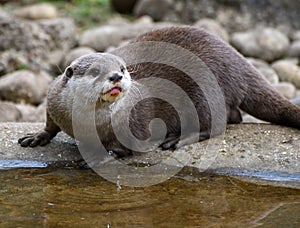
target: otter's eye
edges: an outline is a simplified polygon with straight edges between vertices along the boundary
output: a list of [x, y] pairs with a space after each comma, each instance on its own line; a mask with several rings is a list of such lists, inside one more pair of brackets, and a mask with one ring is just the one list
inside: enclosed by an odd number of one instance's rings
[[72, 77], [74, 73], [72, 68], [70, 67], [67, 68], [65, 73], [66, 77], [71, 78]]
[[120, 69], [120, 71], [124, 74], [126, 70], [127, 69], [123, 66], [121, 66]]
[[93, 68], [89, 71], [89, 75], [94, 76], [92, 77], [96, 77], [99, 76], [100, 72], [101, 71], [97, 68]]

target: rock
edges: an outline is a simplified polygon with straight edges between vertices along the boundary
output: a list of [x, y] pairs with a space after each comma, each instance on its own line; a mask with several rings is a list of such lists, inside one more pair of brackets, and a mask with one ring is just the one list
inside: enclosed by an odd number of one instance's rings
[[57, 19], [45, 20], [40, 20], [36, 23], [41, 27], [45, 34], [51, 37], [51, 41], [48, 45], [48, 49], [50, 49], [50, 51], [58, 50], [62, 50], [66, 53], [77, 44], [77, 38], [76, 27], [73, 19], [67, 18], [55, 18]]
[[154, 21], [159, 21], [163, 19], [168, 11], [169, 11], [173, 3], [172, 0], [139, 0], [135, 6], [133, 12], [134, 10], [134, 15], [138, 17], [146, 15], [150, 16]]
[[271, 28], [260, 28], [255, 30], [251, 30], [247, 32], [239, 33], [234, 33], [231, 40], [233, 45], [243, 54], [250, 57], [260, 58], [266, 61], [273, 61], [282, 57], [287, 53], [289, 46], [289, 40], [287, 36], [278, 30]]
[[[12, 72], [16, 70], [25, 69], [29, 68], [30, 64], [34, 64], [33, 63], [29, 63], [30, 60], [27, 58], [25, 52], [21, 51], [20, 52], [16, 50], [12, 49], [11, 49], [1, 52], [0, 50], [0, 56], [1, 72], [0, 74], [1, 76], [7, 73]], [[37, 59], [39, 58], [38, 56]]]
[[63, 62], [66, 53], [62, 50], [54, 50], [48, 54], [47, 61], [46, 60], [47, 67], [43, 68], [46, 70], [56, 75], [60, 74], [64, 71], [63, 70], [61, 67], [61, 63]]
[[293, 42], [290, 47], [288, 52], [288, 56], [291, 57], [300, 57], [300, 40], [297, 40]]
[[69, 51], [69, 52], [65, 57], [63, 61], [63, 68], [65, 68], [70, 65], [72, 61], [81, 56], [87, 54], [95, 53], [95, 50], [91, 48], [87, 47], [80, 47], [73, 49]]
[[212, 19], [206, 18], [205, 18], [197, 21], [193, 26], [198, 27], [196, 28], [201, 28], [209, 32], [218, 36], [222, 39], [227, 42], [229, 42], [229, 35], [225, 29], [216, 21]]
[[296, 98], [300, 97], [300, 90], [296, 90], [296, 95], [295, 96]]
[[14, 14], [16, 16], [21, 18], [37, 20], [42, 19], [49, 19], [56, 18], [58, 15], [56, 8], [51, 4], [47, 3], [38, 3], [40, 4], [35, 4], [33, 5], [24, 7], [15, 11]]
[[299, 94], [300, 91], [297, 91], [296, 94], [296, 98], [295, 98], [291, 100], [290, 101], [297, 106], [300, 107], [300, 95], [299, 97], [300, 93]]
[[123, 14], [128, 13], [132, 13], [132, 11], [135, 5], [138, 0], [111, 0], [111, 4], [114, 10], [118, 12]]
[[119, 31], [119, 28], [111, 26], [102, 26], [99, 28], [93, 29], [85, 31], [80, 38], [79, 41], [80, 46], [87, 46], [92, 48], [96, 50], [97, 51], [101, 52], [105, 51], [106, 48], [110, 46], [117, 46], [122, 40], [124, 36], [123, 32], [127, 33], [125, 32], [127, 31]]
[[[164, 17], [164, 18], [172, 21], [173, 22], [180, 22], [186, 24], [191, 24], [202, 18], [213, 18], [220, 22], [230, 33], [233, 32], [242, 31], [248, 28], [253, 28], [259, 25], [271, 27], [285, 26], [294, 29], [300, 29], [300, 15], [298, 11], [300, 7], [300, 1], [290, 0], [265, 0], [263, 1], [253, 0], [191, 0], [187, 1], [177, 0], [172, 0], [172, 5]], [[158, 4], [154, 10], [159, 10], [160, 5]]]
[[47, 73], [42, 71], [37, 73], [31, 71], [25, 70], [20, 70], [22, 71], [17, 71], [11, 74], [8, 74], [0, 78], [0, 99], [3, 100], [12, 101], [17, 103], [24, 102], [30, 104], [36, 105], [41, 103], [45, 97], [47, 93], [48, 88], [52, 80], [52, 78]]
[[296, 31], [292, 34], [291, 39], [294, 41], [299, 41], [300, 39], [300, 30]]
[[50, 20], [31, 21], [21, 20], [8, 16], [0, 15], [0, 60], [5, 69], [6, 73], [22, 69], [31, 69], [35, 70], [40, 69], [49, 69], [48, 63], [49, 53], [50, 53], [56, 50], [60, 50], [66, 52], [72, 47], [74, 46], [76, 38], [75, 31], [75, 25], [72, 20], [63, 18]]
[[0, 101], [0, 122], [16, 122], [21, 119], [22, 115], [18, 108], [17, 109], [16, 105], [10, 102], [4, 102]]
[[46, 122], [46, 102], [43, 102], [42, 104], [37, 107], [31, 105], [19, 104], [16, 105], [17, 109], [21, 112], [22, 116], [18, 121], [19, 122]]
[[143, 17], [131, 24], [126, 25], [122, 24], [121, 26], [113, 25], [106, 25], [93, 29], [88, 30], [83, 33], [79, 39], [79, 45], [89, 47], [95, 49], [96, 51], [103, 52], [109, 47], [113, 46], [117, 46], [124, 40], [132, 39], [142, 33], [150, 30], [154, 28], [155, 26], [152, 21], [150, 17]]
[[105, 25], [116, 26], [127, 26], [131, 24], [131, 22], [127, 19], [124, 17], [118, 16], [116, 16], [112, 18], [105, 23]]
[[281, 82], [277, 84], [275, 84], [273, 85], [276, 90], [282, 95], [288, 99], [291, 99], [295, 97], [296, 93], [296, 89], [294, 85], [290, 83], [286, 82]]
[[281, 81], [285, 81], [290, 82], [296, 86], [298, 88], [300, 88], [300, 68], [294, 63], [290, 61], [286, 60], [282, 60], [275, 62], [272, 66], [273, 68], [277, 73]]
[[266, 62], [261, 60], [252, 58], [248, 58], [248, 61], [264, 76], [271, 84], [275, 84], [279, 83], [279, 78], [277, 74], [273, 68]]

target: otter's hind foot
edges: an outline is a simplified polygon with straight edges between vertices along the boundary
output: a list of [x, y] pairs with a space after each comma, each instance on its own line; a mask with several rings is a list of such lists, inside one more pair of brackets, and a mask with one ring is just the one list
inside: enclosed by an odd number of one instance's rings
[[50, 142], [53, 137], [52, 138], [51, 134], [46, 131], [41, 131], [43, 132], [36, 133], [34, 134], [30, 133], [26, 135], [26, 136], [19, 139], [18, 142], [22, 147], [28, 147], [44, 146]]
[[185, 137], [182, 137], [179, 135], [170, 134], [160, 146], [163, 150], [176, 149], [186, 145], [192, 144], [198, 142], [203, 141], [210, 138], [210, 134], [206, 131], [202, 131], [204, 132], [196, 133], [192, 133], [189, 135]]

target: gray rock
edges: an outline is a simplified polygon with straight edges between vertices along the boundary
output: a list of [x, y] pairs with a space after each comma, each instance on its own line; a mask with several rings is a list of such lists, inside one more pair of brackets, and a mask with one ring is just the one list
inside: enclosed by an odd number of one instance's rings
[[288, 99], [291, 99], [295, 97], [296, 93], [296, 88], [292, 83], [286, 82], [281, 82], [277, 84], [273, 84], [274, 88], [282, 95]]
[[79, 47], [74, 49], [73, 49], [69, 51], [69, 53], [65, 56], [62, 66], [63, 64], [63, 68], [64, 68], [70, 65], [72, 61], [81, 56], [87, 54], [95, 53], [95, 50], [91, 48], [87, 47]]
[[28, 6], [18, 9], [14, 11], [14, 15], [21, 18], [37, 20], [42, 19], [52, 19], [57, 17], [58, 15], [58, 13], [56, 9], [52, 4], [48, 3], [38, 3], [40, 4], [36, 4]]
[[[0, 75], [3, 75], [10, 72], [21, 69], [25, 69], [29, 68], [30, 65], [33, 64], [27, 57], [25, 52], [21, 51], [18, 51], [14, 49], [9, 49], [2, 52], [0, 50], [0, 57], [1, 71]], [[39, 58], [38, 56], [37, 59]]]
[[248, 58], [248, 60], [266, 79], [272, 84], [280, 83], [279, 82], [279, 78], [277, 74], [273, 68], [266, 62], [262, 60], [252, 58]]
[[106, 50], [107, 48], [119, 46], [119, 44], [126, 40], [132, 39], [139, 35], [143, 33], [151, 30], [157, 28], [163, 27], [169, 25], [165, 23], [153, 23], [152, 18], [145, 16], [132, 23], [128, 22], [127, 26], [123, 21], [121, 25], [117, 25], [114, 23], [111, 25], [106, 25], [93, 29], [87, 30], [80, 36], [79, 41], [79, 45], [89, 47], [97, 51], [102, 52]]
[[300, 95], [299, 97], [300, 94], [298, 90], [297, 92], [299, 93], [297, 95], [299, 96], [295, 96], [297, 97], [291, 100], [290, 101], [297, 106], [300, 107]]
[[220, 22], [230, 33], [233, 32], [240, 31], [260, 25], [272, 27], [284, 26], [295, 29], [300, 29], [300, 16], [298, 10], [300, 7], [300, 1], [290, 0], [266, 0], [262, 1], [246, 0], [193, 0], [186, 1], [178, 0], [174, 0], [170, 10], [164, 18], [171, 20], [174, 22], [179, 22], [187, 24], [190, 24], [202, 18], [213, 18]]
[[57, 18], [53, 19], [45, 20], [40, 20], [36, 22], [42, 29], [46, 35], [51, 37], [50, 41], [51, 41], [47, 46], [49, 50], [49, 51], [60, 50], [64, 51], [66, 53], [77, 44], [77, 38], [76, 27], [73, 19], [67, 18]]
[[55, 75], [61, 74], [63, 71], [62, 67], [61, 69], [61, 63], [63, 62], [66, 53], [62, 50], [55, 50], [49, 53], [46, 61], [47, 67], [43, 68], [46, 70], [49, 72], [50, 72]]
[[275, 62], [272, 66], [273, 68], [277, 73], [281, 81], [285, 81], [293, 83], [297, 88], [300, 88], [300, 68], [295, 63], [288, 60], [282, 60]]
[[239, 33], [234, 33], [231, 40], [233, 45], [246, 56], [258, 58], [262, 59], [266, 61], [273, 61], [282, 57], [287, 53], [289, 46], [289, 40], [287, 36], [278, 30], [271, 28], [260, 28], [255, 30], [251, 30], [247, 32]]
[[30, 105], [22, 104], [18, 104], [16, 105], [17, 109], [21, 112], [22, 116], [17, 122], [46, 122], [46, 102], [44, 102], [37, 107]]
[[300, 30], [298, 30], [294, 32], [293, 33], [291, 37], [292, 40], [295, 41], [299, 41], [300, 39]]
[[221, 26], [218, 22], [212, 19], [206, 18], [198, 20], [195, 24], [192, 25], [198, 28], [201, 28], [209, 32], [218, 36], [222, 39], [227, 42], [229, 42], [229, 35], [225, 29], [225, 28]]
[[288, 56], [291, 57], [300, 57], [300, 39], [295, 41], [291, 44], [291, 45], [288, 52]]
[[36, 105], [41, 103], [45, 97], [47, 93], [48, 88], [52, 80], [51, 76], [44, 72], [43, 71], [36, 73], [26, 70], [18, 71], [11, 74], [6, 75], [0, 78], [0, 99], [3, 100], [12, 101], [18, 103], [23, 102]]
[[14, 103], [8, 102], [4, 102], [0, 101], [0, 122], [16, 122], [20, 120], [22, 116], [21, 112], [19, 110]]
[[300, 89], [296, 90], [296, 95], [295, 96], [296, 98], [300, 97], [300, 90], [298, 90]]
[[158, 21], [162, 20], [170, 9], [173, 4], [174, 4], [172, 0], [139, 0], [136, 4], [133, 10], [135, 16], [139, 17], [142, 16], [147, 15], [151, 17], [154, 21]]
[[66, 19], [62, 18], [58, 19], [33, 21], [23, 20], [17, 19], [10, 16], [1, 15], [0, 16], [0, 60], [5, 69], [6, 73], [21, 69], [49, 69], [48, 63], [49, 53], [50, 53], [56, 50], [60, 50], [66, 52], [72, 47], [74, 46], [76, 39], [74, 22], [70, 19]]
[[124, 31], [120, 31], [118, 27], [108, 26], [102, 26], [100, 27], [95, 29], [91, 29], [84, 32], [81, 36], [79, 40], [80, 47], [81, 46], [85, 46], [90, 47], [96, 50], [97, 51], [101, 52], [105, 51], [105, 49], [111, 46], [116, 46], [121, 42], [123, 38], [128, 32]]

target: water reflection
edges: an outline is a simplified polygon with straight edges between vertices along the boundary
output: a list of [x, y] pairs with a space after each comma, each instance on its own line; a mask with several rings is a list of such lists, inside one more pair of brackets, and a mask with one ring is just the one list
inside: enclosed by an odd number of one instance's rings
[[300, 191], [296, 189], [285, 188], [257, 185], [241, 181], [234, 178], [223, 176], [203, 175], [191, 181], [180, 178], [173, 178], [168, 181], [158, 185], [141, 188], [128, 187], [124, 186], [120, 189], [115, 185], [101, 178], [90, 170], [64, 169], [57, 169], [47, 168], [45, 169], [33, 169], [1, 170], [0, 175], [0, 227], [82, 227], [255, 227], [279, 227], [299, 227]]

